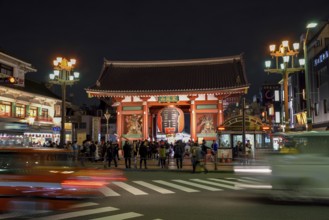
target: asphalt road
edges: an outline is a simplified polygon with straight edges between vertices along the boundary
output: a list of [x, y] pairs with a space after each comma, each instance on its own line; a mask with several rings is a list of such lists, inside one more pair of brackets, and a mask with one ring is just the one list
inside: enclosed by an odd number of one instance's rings
[[4, 213], [0, 215], [0, 219], [69, 219], [73, 220], [92, 219], [102, 220], [109, 219], [148, 219], [153, 220], [168, 219], [187, 219], [191, 220], [195, 219], [254, 220], [286, 220], [296, 219], [301, 220], [315, 219], [318, 220], [329, 220], [329, 211], [328, 206], [323, 204], [291, 203], [276, 203], [243, 189], [236, 187], [235, 183], [240, 183], [256, 185], [261, 183], [258, 178], [247, 176], [242, 177], [227, 173], [210, 173], [206, 174], [202, 173], [193, 174], [189, 172], [178, 172], [144, 171], [125, 171], [125, 176], [129, 179], [124, 182], [115, 182], [107, 187], [108, 191], [104, 191], [106, 198], [98, 199], [77, 201], [77, 205], [64, 210], [56, 211], [51, 211], [44, 213]]

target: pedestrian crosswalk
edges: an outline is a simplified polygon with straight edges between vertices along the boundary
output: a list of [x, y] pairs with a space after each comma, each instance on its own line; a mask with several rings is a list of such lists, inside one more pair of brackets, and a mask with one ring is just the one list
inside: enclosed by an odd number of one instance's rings
[[[94, 220], [119, 220], [132, 219], [136, 218], [140, 219], [145, 215], [140, 213], [128, 211], [126, 212], [115, 207], [109, 206], [101, 207], [97, 207], [98, 203], [90, 202], [85, 202], [70, 207], [70, 209], [64, 210], [63, 209], [63, 213], [55, 213], [49, 210], [45, 211], [40, 211], [20, 212], [16, 212], [5, 214], [0, 215], [0, 219], [23, 219], [46, 220], [62, 220], [67, 219], [78, 218]], [[157, 218], [156, 220], [161, 220], [163, 219]]]
[[242, 190], [245, 188], [242, 186], [255, 185], [259, 185], [261, 184], [260, 180], [244, 177], [239, 178], [196, 178], [184, 180], [183, 179], [161, 180], [151, 180], [145, 181], [140, 180], [121, 182], [117, 181], [112, 183], [106, 187], [102, 188], [101, 191], [105, 197], [112, 197], [121, 196], [126, 193], [131, 194], [136, 196], [147, 195], [154, 193], [167, 194], [172, 194], [180, 192], [191, 193], [195, 193], [205, 191], [211, 191], [213, 192], [227, 190]]
[[[169, 195], [181, 192], [184, 193], [198, 193], [206, 191], [213, 192], [221, 192], [225, 190], [243, 190], [242, 185], [259, 185], [263, 183], [259, 180], [254, 178], [232, 178], [193, 178], [189, 179], [151, 180], [135, 180], [122, 182], [118, 181], [113, 182], [109, 185], [101, 189], [101, 191], [105, 197], [118, 197], [127, 195], [138, 196], [145, 196], [156, 193], [157, 194]], [[40, 220], [50, 220], [78, 218], [81, 217], [94, 220], [109, 220], [139, 219], [145, 218], [144, 214], [131, 211], [124, 211], [112, 206], [99, 207], [100, 204], [93, 202], [83, 202], [72, 206], [69, 209], [62, 212], [42, 211], [36, 211], [33, 213], [29, 213], [29, 215], [34, 216], [33, 219]], [[0, 215], [0, 219], [5, 219], [24, 218], [25, 213], [14, 212]]]

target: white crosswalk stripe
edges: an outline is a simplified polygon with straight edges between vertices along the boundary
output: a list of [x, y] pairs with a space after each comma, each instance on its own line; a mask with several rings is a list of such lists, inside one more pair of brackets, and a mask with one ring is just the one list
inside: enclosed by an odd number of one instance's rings
[[[249, 179], [255, 179], [253, 180], [247, 180], [245, 179], [233, 178], [237, 180], [236, 184], [234, 184], [238, 187], [240, 187], [246, 189], [272, 189], [272, 185], [268, 183], [265, 182], [265, 183], [261, 180], [256, 179], [252, 178]], [[256, 180], [258, 181], [255, 181]]]
[[120, 182], [112, 182], [112, 184], [114, 184], [133, 194], [134, 195], [146, 195], [149, 194], [139, 189], [127, 184], [128, 183]]
[[162, 194], [173, 194], [174, 192], [163, 188], [143, 181], [132, 181], [135, 183], [148, 188], [158, 192]]
[[258, 182], [261, 181], [259, 179], [250, 177], [241, 177], [244, 179], [250, 180]]
[[[223, 188], [231, 189], [236, 190], [242, 189], [241, 188], [234, 186], [229, 185], [221, 183], [204, 180], [198, 179], [192, 179], [192, 181], [196, 181], [197, 182], [211, 185]], [[209, 178], [211, 180], [215, 180], [210, 178]]]
[[86, 202], [84, 203], [76, 204], [71, 206], [70, 208], [81, 208], [85, 207], [98, 205], [98, 203], [90, 202]]
[[86, 210], [82, 210], [71, 212], [61, 214], [57, 214], [43, 217], [39, 218], [35, 218], [35, 220], [55, 220], [66, 219], [71, 218], [78, 217], [95, 214], [101, 213], [114, 211], [119, 210], [118, 208], [110, 207], [101, 207], [103, 208], [90, 209]]
[[207, 178], [210, 180], [223, 183], [232, 184], [230, 185], [223, 185], [222, 187], [228, 188], [230, 189], [239, 190], [243, 188], [241, 188], [237, 186], [236, 187], [236, 182], [229, 181], [227, 180], [212, 178]]
[[241, 182], [249, 184], [259, 184], [261, 183], [257, 181], [245, 180], [247, 179], [233, 178], [225, 178], [227, 179], [231, 179], [239, 181], [237, 183]]
[[120, 214], [109, 216], [99, 218], [95, 218], [91, 220], [121, 220], [133, 218], [140, 217], [144, 215], [137, 213], [133, 212], [129, 212], [127, 213]]
[[222, 189], [214, 188], [215, 187], [206, 186], [204, 185], [191, 182], [182, 180], [173, 180], [173, 181], [181, 183], [192, 186], [199, 188], [200, 188], [211, 191], [222, 191]]
[[115, 196], [119, 196], [121, 195], [117, 193], [111, 189], [107, 187], [103, 187], [99, 189], [99, 190], [103, 195], [107, 197]]
[[159, 184], [165, 185], [185, 192], [199, 192], [201, 191], [190, 188], [184, 186], [169, 182], [160, 180], [152, 180], [155, 182]]

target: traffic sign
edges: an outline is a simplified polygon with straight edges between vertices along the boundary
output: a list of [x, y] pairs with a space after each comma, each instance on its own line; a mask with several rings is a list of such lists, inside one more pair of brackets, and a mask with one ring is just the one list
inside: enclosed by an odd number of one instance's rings
[[60, 131], [62, 129], [59, 127], [52, 127], [52, 129], [55, 133], [55, 131]]

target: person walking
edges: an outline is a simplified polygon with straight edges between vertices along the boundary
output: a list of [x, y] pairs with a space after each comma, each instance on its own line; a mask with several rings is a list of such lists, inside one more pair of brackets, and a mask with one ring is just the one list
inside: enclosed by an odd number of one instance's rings
[[123, 148], [124, 157], [125, 161], [125, 167], [127, 168], [131, 168], [131, 160], [132, 148], [128, 140], [127, 140], [124, 145]]
[[204, 156], [203, 156], [201, 147], [196, 143], [195, 142], [191, 149], [192, 157], [191, 156], [193, 171], [191, 172], [195, 173], [196, 172], [196, 168], [198, 165], [202, 167], [203, 168], [205, 173], [208, 173], [208, 171], [206, 167], [205, 167], [203, 162]]

